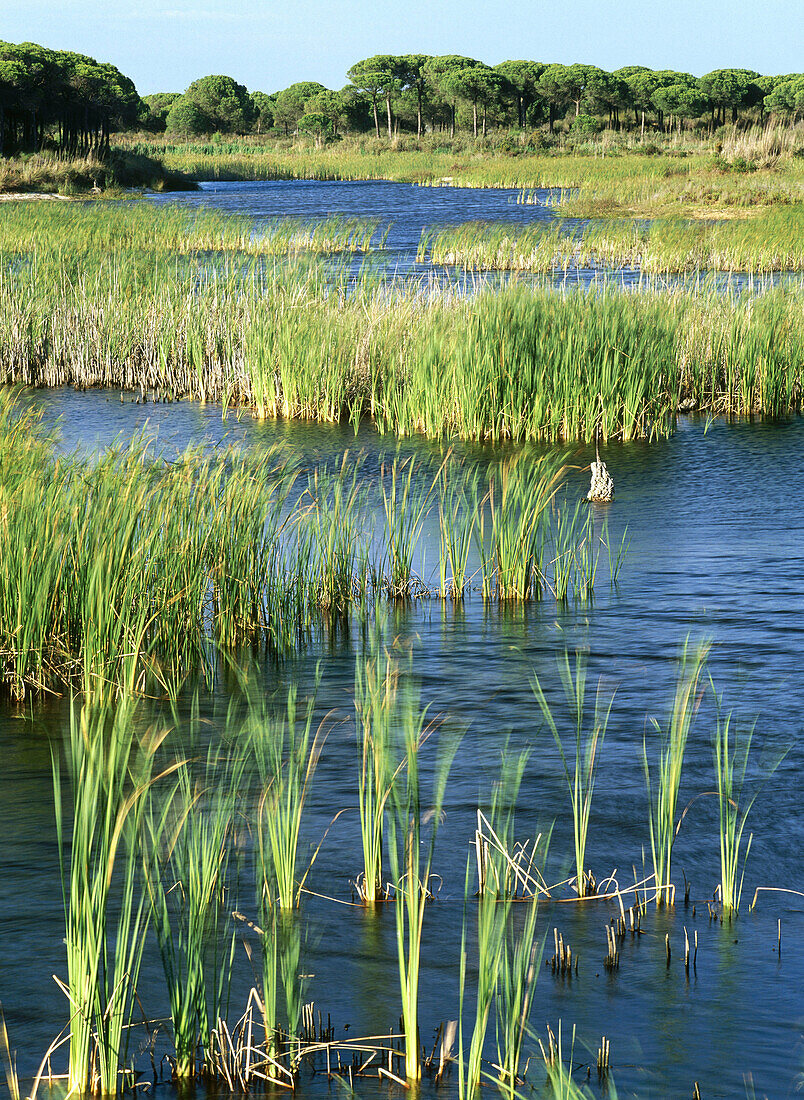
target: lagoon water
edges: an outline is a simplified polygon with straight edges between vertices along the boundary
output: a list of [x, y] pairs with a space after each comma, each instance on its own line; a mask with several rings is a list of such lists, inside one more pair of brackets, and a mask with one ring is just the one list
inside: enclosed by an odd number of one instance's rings
[[[558, 703], [556, 656], [569, 649], [588, 653], [589, 683], [616, 692], [592, 808], [588, 860], [599, 881], [614, 873], [622, 885], [650, 861], [642, 745], [654, 743], [649, 715], [664, 721], [673, 692], [677, 655], [686, 638], [712, 640], [709, 672], [743, 730], [756, 723], [747, 791], [759, 791], [747, 831], [753, 831], [741, 912], [731, 923], [710, 919], [708, 908], [718, 877], [718, 831], [711, 743], [714, 716], [711, 695], [701, 705], [686, 757], [679, 807], [690, 805], [674, 847], [674, 878], [681, 888], [675, 909], [646, 917], [643, 936], [622, 942], [619, 970], [605, 971], [606, 925], [619, 911], [604, 902], [543, 904], [539, 919], [549, 957], [554, 926], [579, 958], [578, 975], [566, 980], [541, 969], [530, 1024], [538, 1036], [561, 1021], [566, 1051], [575, 1026], [574, 1063], [593, 1067], [602, 1034], [610, 1040], [612, 1073], [620, 1097], [690, 1098], [697, 1080], [704, 1098], [789, 1097], [804, 1078], [804, 896], [761, 893], [755, 912], [748, 909], [757, 886], [803, 890], [804, 814], [801, 797], [804, 713], [804, 420], [795, 417], [779, 423], [682, 417], [670, 440], [604, 447], [617, 492], [612, 504], [594, 509], [599, 526], [607, 516], [612, 543], [631, 538], [619, 586], [601, 585], [592, 601], [506, 606], [485, 602], [475, 590], [460, 605], [431, 598], [385, 609], [385, 631], [410, 658], [423, 703], [461, 743], [453, 766], [433, 868], [444, 880], [425, 921], [420, 1013], [421, 1039], [430, 1052], [439, 1023], [456, 1016], [464, 877], [476, 810], [498, 772], [501, 747], [532, 747], [518, 804], [516, 836], [522, 840], [552, 828], [548, 878], [556, 882], [571, 873], [572, 823], [561, 765], [550, 734], [542, 728], [529, 681], [535, 671]], [[280, 692], [293, 682], [307, 695], [320, 674], [317, 708], [331, 723], [310, 801], [304, 841], [317, 844], [337, 810], [348, 807], [327, 835], [308, 885], [319, 895], [305, 902], [307, 994], [343, 1037], [386, 1032], [398, 1024], [399, 1000], [393, 911], [371, 914], [347, 904], [359, 865], [359, 830], [355, 796], [358, 759], [348, 700], [364, 635], [355, 620], [348, 629], [317, 636], [292, 660], [263, 667], [265, 691]], [[20, 1073], [28, 1079], [69, 1015], [51, 975], [65, 973], [50, 753], [64, 735], [68, 700], [32, 701], [0, 712], [0, 995]], [[254, 421], [195, 404], [140, 405], [118, 394], [56, 390], [25, 395], [58, 430], [65, 451], [95, 449], [146, 427], [167, 456], [192, 443], [277, 447], [304, 466], [340, 463], [344, 453], [363, 456], [361, 475], [375, 482], [384, 457], [400, 448], [424, 464], [442, 455], [441, 443], [379, 436], [372, 428]], [[289, 215], [315, 218], [331, 212], [390, 216], [389, 257], [400, 270], [410, 270], [422, 225], [481, 216], [517, 220], [550, 217], [545, 207], [515, 205], [516, 192], [418, 188], [395, 184], [214, 184], [177, 201], [210, 203], [265, 219]], [[153, 1017], [166, 1012], [159, 961], [150, 947], [139, 995]], [[577, 497], [586, 492], [591, 451], [583, 446], [569, 453], [568, 493]], [[231, 1014], [238, 1016], [253, 975], [239, 944]], [[202, 704], [213, 738], [227, 701], [223, 684]], [[338, 1094], [322, 1075], [302, 1077], [302, 1096]], [[684, 931], [698, 934], [697, 966], [686, 973], [683, 961]], [[490, 447], [458, 446], [468, 462], [487, 463]], [[359, 1080], [356, 1095], [388, 1094], [373, 1081]], [[426, 540], [418, 571], [432, 583]], [[247, 883], [239, 905], [254, 912]], [[690, 881], [690, 905], [683, 905], [683, 879]], [[665, 954], [666, 932], [674, 950], [668, 967]], [[777, 953], [777, 920], [781, 919], [782, 951]], [[454, 1073], [445, 1091], [458, 1096]]]
[[[647, 285], [655, 287], [704, 284], [723, 290], [756, 289], [796, 277], [783, 273], [757, 277], [740, 274], [705, 273], [682, 276], [646, 277], [637, 266], [560, 266], [550, 274], [534, 276], [526, 273], [466, 272], [457, 267], [416, 261], [422, 230], [450, 226], [473, 221], [487, 221], [515, 228], [534, 224], [553, 228], [557, 223], [567, 235], [578, 236], [589, 223], [585, 219], [555, 217], [552, 204], [560, 198], [559, 190], [543, 188], [529, 191], [529, 202], [518, 201], [523, 193], [520, 189], [492, 188], [431, 187], [393, 181], [310, 181], [204, 182], [196, 192], [169, 193], [151, 196], [149, 202], [175, 204], [191, 208], [208, 207], [253, 218], [255, 233], [265, 232], [273, 220], [290, 218], [310, 224], [332, 215], [348, 218], [379, 218], [380, 231], [389, 230], [382, 250], [374, 250], [369, 261], [372, 270], [392, 279], [431, 281], [470, 292], [479, 285], [494, 285], [512, 278], [563, 288], [606, 286], [635, 289]], [[353, 271], [358, 271], [367, 261], [365, 257], [346, 257]]]
[[[176, 202], [189, 207], [210, 206], [228, 213], [246, 215], [254, 220], [255, 232], [265, 231], [273, 220], [289, 218], [312, 224], [328, 216], [380, 218], [380, 232], [390, 227], [383, 249], [371, 255], [372, 270], [382, 271], [387, 277], [405, 279], [420, 278], [458, 286], [474, 286], [480, 281], [498, 281], [501, 275], [467, 276], [460, 269], [416, 261], [422, 231], [427, 228], [462, 224], [472, 220], [493, 221], [514, 227], [534, 224], [555, 225], [550, 203], [560, 194], [551, 189], [538, 189], [538, 203], [518, 203], [521, 190], [422, 186], [392, 181], [271, 181], [267, 182], [201, 183], [199, 191], [151, 197], [154, 202]], [[631, 286], [639, 282], [640, 272], [631, 266], [614, 271], [570, 266], [545, 278], [558, 285], [583, 286], [602, 281], [613, 281], [616, 285]], [[584, 223], [577, 219], [562, 219], [567, 233], [579, 232]], [[365, 262], [363, 258], [352, 259], [352, 268], [357, 271]]]

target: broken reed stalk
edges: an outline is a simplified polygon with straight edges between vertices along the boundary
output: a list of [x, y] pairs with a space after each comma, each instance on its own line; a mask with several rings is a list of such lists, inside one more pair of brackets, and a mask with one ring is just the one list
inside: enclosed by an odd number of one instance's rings
[[562, 1045], [562, 1024], [560, 1019], [556, 1036], [551, 1027], [547, 1025], [547, 1047], [541, 1039], [538, 1039], [546, 1072], [547, 1083], [553, 1100], [587, 1100], [589, 1093], [572, 1078], [575, 1040], [575, 1027], [573, 1026], [571, 1043], [568, 1062], [564, 1061]]
[[694, 717], [700, 703], [701, 693], [699, 686], [703, 670], [711, 645], [707, 642], [701, 642], [693, 650], [687, 637], [679, 661], [673, 707], [667, 727], [664, 731], [656, 720], [651, 719], [658, 739], [657, 762], [652, 766], [649, 759], [647, 737], [643, 737], [643, 764], [649, 804], [649, 825], [652, 857], [656, 884], [656, 901], [659, 906], [671, 903], [670, 881], [672, 849], [677, 831], [675, 816], [685, 750]]

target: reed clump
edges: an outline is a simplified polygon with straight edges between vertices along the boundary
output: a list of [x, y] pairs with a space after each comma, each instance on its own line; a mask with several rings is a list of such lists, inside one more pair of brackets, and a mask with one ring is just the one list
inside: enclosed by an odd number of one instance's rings
[[[613, 702], [613, 695], [606, 698], [599, 683], [595, 698], [593, 715], [588, 723], [585, 717], [587, 664], [585, 654], [575, 653], [574, 670], [567, 651], [558, 661], [558, 671], [566, 703], [568, 723], [560, 715], [557, 722], [555, 709], [549, 701], [539, 677], [534, 673], [532, 686], [538, 705], [556, 744], [561, 760], [572, 809], [575, 853], [575, 887], [580, 898], [595, 894], [596, 886], [594, 876], [586, 866], [586, 852], [592, 801], [600, 753], [605, 738]], [[574, 765], [571, 773], [568, 763], [565, 743], [574, 740]]]
[[692, 647], [688, 638], [680, 655], [675, 695], [669, 719], [664, 729], [654, 718], [652, 722], [658, 744], [655, 753], [648, 753], [647, 734], [643, 742], [643, 763], [649, 803], [649, 828], [656, 889], [656, 902], [659, 906], [673, 903], [674, 889], [671, 879], [671, 856], [678, 829], [676, 818], [676, 808], [686, 746], [703, 690], [700, 686], [704, 667], [710, 648], [709, 642]]
[[[648, 223], [612, 218], [583, 226], [582, 230], [562, 229], [556, 226], [529, 225], [513, 227], [491, 223], [473, 223], [422, 233], [418, 259], [443, 264], [454, 264], [470, 270], [494, 270], [542, 273], [581, 268], [632, 266], [652, 275], [708, 271], [765, 274], [780, 271], [804, 271], [804, 205], [764, 207], [759, 214], [745, 219], [693, 221], [677, 217], [656, 219]], [[568, 214], [573, 210], [570, 199], [557, 212]]]
[[[258, 416], [295, 417], [356, 424], [370, 418], [382, 431], [474, 440], [559, 440], [655, 437], [671, 432], [679, 402], [720, 413], [785, 415], [801, 407], [803, 318], [800, 287], [779, 288], [754, 297], [648, 288], [638, 294], [614, 290], [560, 293], [545, 287], [509, 286], [463, 298], [415, 284], [397, 288], [365, 271], [356, 276], [306, 259], [245, 254], [255, 245], [238, 220], [218, 230], [219, 214], [194, 238], [182, 215], [140, 207], [132, 214], [51, 203], [15, 235], [0, 236], [0, 383], [113, 387], [138, 391], [142, 400], [186, 397], [251, 408]], [[241, 251], [209, 257], [205, 242], [228, 234]], [[149, 215], [156, 226], [165, 217], [162, 242], [149, 251], [145, 244]], [[119, 227], [124, 244], [113, 244]]]

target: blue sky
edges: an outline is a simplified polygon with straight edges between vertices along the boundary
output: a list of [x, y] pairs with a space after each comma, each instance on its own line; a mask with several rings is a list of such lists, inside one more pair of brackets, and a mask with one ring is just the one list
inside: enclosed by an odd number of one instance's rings
[[115, 64], [134, 80], [140, 93], [183, 90], [194, 79], [210, 73], [226, 73], [252, 89], [271, 92], [299, 80], [317, 80], [334, 89], [346, 84], [346, 71], [353, 62], [376, 53], [459, 53], [493, 64], [508, 58], [591, 63], [610, 70], [629, 63], [689, 71], [697, 75], [719, 67], [740, 66], [771, 74], [804, 71], [804, 0], [552, 0], [548, 3], [523, 0], [295, 0], [193, 0], [0, 0], [0, 38], [11, 42], [34, 41], [50, 47], [75, 50]]

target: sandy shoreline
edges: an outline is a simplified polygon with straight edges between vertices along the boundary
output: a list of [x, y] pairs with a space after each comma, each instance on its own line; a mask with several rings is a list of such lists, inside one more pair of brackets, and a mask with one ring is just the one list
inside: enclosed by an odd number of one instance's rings
[[70, 196], [61, 195], [57, 193], [27, 192], [0, 192], [0, 202], [5, 201], [53, 200], [57, 200], [70, 201]]

